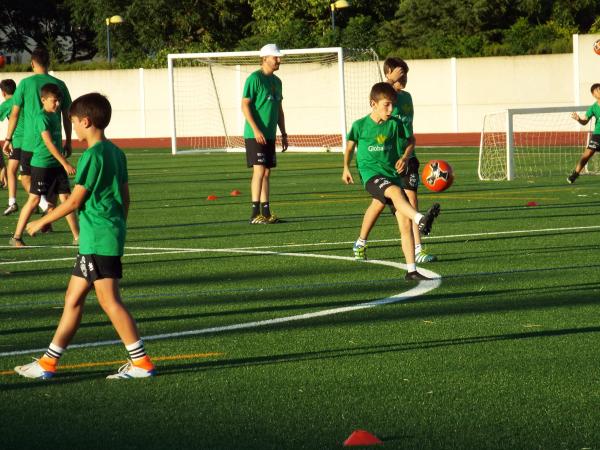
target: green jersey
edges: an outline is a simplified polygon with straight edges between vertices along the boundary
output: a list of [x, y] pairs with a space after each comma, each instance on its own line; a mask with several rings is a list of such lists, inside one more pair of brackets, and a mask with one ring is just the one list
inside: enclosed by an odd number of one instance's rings
[[48, 74], [35, 74], [24, 79], [20, 82], [13, 96], [14, 104], [22, 108], [24, 124], [24, 135], [21, 148], [26, 151], [33, 151], [36, 137], [34, 127], [35, 118], [38, 112], [42, 107], [40, 96], [41, 87], [48, 83], [56, 84], [59, 88], [61, 92], [60, 106], [59, 111], [68, 111], [71, 104], [71, 98], [68, 90], [64, 82]]
[[[20, 111], [16, 127], [12, 136], [12, 140], [13, 148], [21, 148], [23, 137], [23, 128], [22, 111]], [[8, 119], [12, 111], [14, 103], [14, 96], [3, 102], [0, 106], [0, 121]]]
[[375, 176], [384, 176], [398, 186], [402, 186], [401, 178], [394, 165], [398, 160], [399, 149], [405, 138], [402, 122], [397, 118], [393, 116], [386, 121], [378, 124], [368, 115], [354, 122], [346, 139], [357, 144], [356, 161], [363, 185], [371, 178]]
[[[254, 120], [266, 139], [275, 140], [277, 127], [279, 118], [279, 112], [282, 101], [282, 82], [277, 76], [273, 74], [269, 76], [265, 75], [260, 69], [251, 74], [246, 80], [243, 92], [243, 98], [251, 99], [250, 108]], [[244, 139], [255, 138], [253, 129], [246, 120], [244, 131]]]
[[75, 179], [75, 183], [84, 187], [88, 193], [85, 201], [79, 211], [80, 238], [79, 249], [79, 254], [94, 254], [106, 256], [123, 256], [126, 228], [125, 207], [122, 195], [122, 186], [128, 182], [127, 164], [125, 154], [110, 141], [100, 141], [85, 151], [78, 161]]
[[586, 115], [587, 118], [590, 119], [593, 117], [595, 118], [595, 127], [593, 133], [594, 134], [600, 134], [600, 105], [596, 102], [587, 110]]
[[58, 113], [46, 112], [42, 108], [34, 118], [34, 128], [35, 136], [33, 150], [33, 155], [31, 161], [31, 166], [44, 168], [57, 167], [62, 166], [59, 162], [50, 152], [42, 138], [42, 132], [47, 131], [50, 133], [52, 141], [58, 150], [62, 153], [62, 144], [61, 121]]
[[[408, 138], [414, 135], [413, 128], [414, 108], [411, 94], [408, 92], [403, 90], [398, 92], [397, 93], [397, 97], [392, 114], [401, 120], [404, 130], [404, 135]], [[399, 149], [401, 157], [407, 144], [407, 142]], [[413, 149], [413, 153], [411, 157], [416, 157], [416, 153]]]

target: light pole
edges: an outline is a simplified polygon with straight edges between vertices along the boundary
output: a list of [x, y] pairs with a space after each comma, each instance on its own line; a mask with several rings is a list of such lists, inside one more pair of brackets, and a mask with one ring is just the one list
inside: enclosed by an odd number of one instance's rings
[[111, 61], [111, 57], [110, 36], [110, 25], [112, 24], [116, 24], [123, 23], [124, 21], [122, 17], [118, 15], [114, 15], [114, 16], [105, 19], [106, 24], [107, 40], [107, 57], [109, 64]]
[[331, 15], [331, 19], [332, 29], [334, 32], [335, 28], [335, 11], [337, 10], [346, 8], [350, 6], [350, 3], [346, 0], [338, 0], [330, 3]]

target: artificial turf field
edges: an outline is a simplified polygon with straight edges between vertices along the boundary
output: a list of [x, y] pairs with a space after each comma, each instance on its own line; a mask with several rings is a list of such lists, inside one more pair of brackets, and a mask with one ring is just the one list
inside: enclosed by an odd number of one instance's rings
[[[42, 354], [60, 317], [62, 300], [76, 251], [64, 221], [57, 222], [53, 233], [26, 240], [31, 249], [0, 248], [0, 449], [108, 449], [320, 449], [339, 448], [352, 431], [364, 428], [384, 441], [384, 449], [596, 449], [600, 447], [600, 222], [600, 179], [589, 175], [568, 186], [563, 176], [504, 182], [479, 182], [476, 176], [477, 150], [468, 148], [422, 149], [418, 151], [421, 161], [439, 157], [452, 163], [457, 179], [450, 190], [439, 195], [420, 189], [421, 210], [438, 200], [443, 210], [425, 244], [440, 260], [422, 267], [441, 275], [441, 283], [405, 283], [397, 225], [386, 211], [371, 234], [368, 256], [372, 263], [353, 262], [351, 248], [370, 198], [359, 185], [347, 186], [341, 182], [341, 154], [282, 154], [272, 176], [272, 210], [286, 222], [272, 225], [249, 225], [249, 173], [242, 154], [182, 155], [173, 158], [165, 151], [127, 151], [132, 199], [122, 285], [123, 297], [136, 319], [160, 374], [151, 380], [105, 381], [126, 358], [125, 351], [91, 293], [81, 327], [55, 378], [41, 383], [14, 376], [12, 368]], [[0, 217], [2, 234], [7, 242], [17, 217]], [[243, 191], [240, 197], [228, 195], [234, 188]]]

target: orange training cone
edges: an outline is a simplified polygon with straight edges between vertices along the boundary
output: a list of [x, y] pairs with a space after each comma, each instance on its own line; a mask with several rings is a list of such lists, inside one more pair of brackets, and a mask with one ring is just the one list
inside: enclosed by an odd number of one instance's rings
[[212, 201], [217, 200], [217, 196], [216, 195], [212, 195], [212, 194], [208, 196], [207, 195], [207, 200]]
[[383, 444], [381, 440], [372, 434], [366, 431], [362, 430], [356, 430], [344, 441], [343, 446], [367, 446]]
[[233, 196], [237, 196], [241, 195], [241, 192], [239, 190], [235, 189], [231, 191], [230, 195]]

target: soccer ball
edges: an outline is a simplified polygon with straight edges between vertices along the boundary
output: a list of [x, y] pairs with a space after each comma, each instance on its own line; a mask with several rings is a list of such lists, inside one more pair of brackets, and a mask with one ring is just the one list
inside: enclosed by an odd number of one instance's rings
[[427, 163], [423, 169], [421, 176], [422, 183], [430, 190], [436, 192], [440, 192], [444, 191], [450, 187], [454, 180], [453, 169], [448, 162], [441, 160], [432, 160]]
[[593, 49], [596, 54], [600, 55], [600, 39], [599, 39], [595, 41], [593, 45]]

